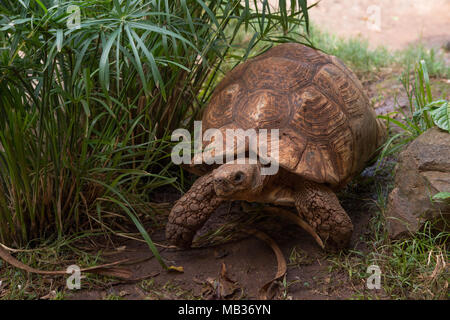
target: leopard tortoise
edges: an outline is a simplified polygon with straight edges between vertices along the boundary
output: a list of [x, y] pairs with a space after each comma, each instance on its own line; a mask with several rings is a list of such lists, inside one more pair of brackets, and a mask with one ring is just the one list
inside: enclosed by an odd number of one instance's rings
[[[223, 132], [227, 129], [279, 129], [279, 171], [273, 175], [261, 175], [262, 163], [228, 161], [221, 165], [207, 165], [201, 176], [193, 185], [175, 204], [171, 211], [166, 229], [166, 238], [177, 247], [189, 247], [196, 232], [223, 201], [232, 200], [242, 200], [280, 205], [295, 206], [300, 217], [328, 248], [341, 248], [348, 245], [353, 229], [352, 222], [335, 195], [335, 191], [339, 190], [364, 169], [368, 161], [385, 141], [386, 131], [384, 124], [377, 118], [359, 80], [338, 58], [300, 44], [288, 43], [271, 48], [264, 53], [234, 68], [217, 86], [205, 111], [202, 118], [203, 131], [213, 127]], [[193, 168], [204, 166], [192, 163]], [[224, 152], [238, 152], [236, 148]], [[204, 142], [205, 148], [209, 142]]]

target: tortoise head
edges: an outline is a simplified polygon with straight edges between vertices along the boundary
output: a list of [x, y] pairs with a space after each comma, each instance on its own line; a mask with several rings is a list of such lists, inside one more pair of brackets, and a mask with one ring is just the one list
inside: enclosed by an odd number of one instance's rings
[[259, 193], [264, 186], [266, 180], [265, 176], [261, 175], [260, 164], [251, 164], [246, 161], [246, 163], [242, 164], [232, 161], [221, 166], [213, 171], [213, 179], [215, 194], [221, 198], [228, 199], [240, 199], [244, 200]]

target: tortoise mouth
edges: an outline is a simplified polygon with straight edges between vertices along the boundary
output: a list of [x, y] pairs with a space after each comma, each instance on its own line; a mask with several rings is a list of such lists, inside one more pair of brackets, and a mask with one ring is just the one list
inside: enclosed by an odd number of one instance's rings
[[228, 197], [232, 195], [235, 191], [235, 189], [233, 185], [226, 179], [220, 178], [218, 178], [214, 180], [214, 189], [217, 196], [222, 197]]

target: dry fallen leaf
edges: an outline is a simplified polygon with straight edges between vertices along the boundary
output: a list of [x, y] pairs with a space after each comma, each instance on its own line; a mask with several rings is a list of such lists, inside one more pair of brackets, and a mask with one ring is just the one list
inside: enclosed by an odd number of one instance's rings
[[129, 295], [129, 292], [128, 292], [124, 290], [123, 290], [119, 292], [119, 296], [121, 297], [125, 297], [123, 296]]
[[38, 299], [45, 300], [54, 299], [56, 296], [56, 292], [57, 291], [53, 290], [48, 293], [48, 294], [41, 297]]
[[271, 247], [275, 254], [277, 259], [277, 272], [274, 278], [265, 284], [260, 290], [260, 299], [265, 300], [273, 299], [276, 295], [279, 288], [278, 281], [285, 275], [287, 270], [287, 266], [286, 261], [281, 250], [274, 240], [264, 233], [258, 230], [250, 229], [246, 232], [255, 236], [261, 240], [265, 242]]
[[[210, 277], [207, 278], [205, 284], [207, 285], [202, 290], [202, 298], [208, 300], [218, 299], [222, 300], [227, 298], [228, 300], [238, 298], [242, 296], [243, 290], [235, 280], [231, 279], [227, 272], [227, 269], [225, 263], [222, 263], [221, 270], [218, 279], [214, 279]], [[238, 292], [242, 293], [238, 296], [236, 295]]]

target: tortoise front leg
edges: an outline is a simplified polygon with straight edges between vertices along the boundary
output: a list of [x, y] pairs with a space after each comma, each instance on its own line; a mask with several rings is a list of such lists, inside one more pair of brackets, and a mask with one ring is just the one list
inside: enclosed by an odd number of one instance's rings
[[341, 206], [334, 192], [324, 185], [305, 180], [298, 189], [295, 199], [295, 204], [299, 213], [311, 226], [318, 234], [321, 238], [327, 249], [339, 249], [348, 245], [353, 231], [353, 226], [349, 217], [345, 211]]
[[175, 204], [170, 213], [166, 227], [166, 238], [174, 245], [184, 248], [190, 247], [191, 244], [197, 230], [199, 230], [214, 211], [224, 201], [218, 198], [214, 190], [212, 173], [211, 173], [198, 178], [189, 191], [182, 196]]

